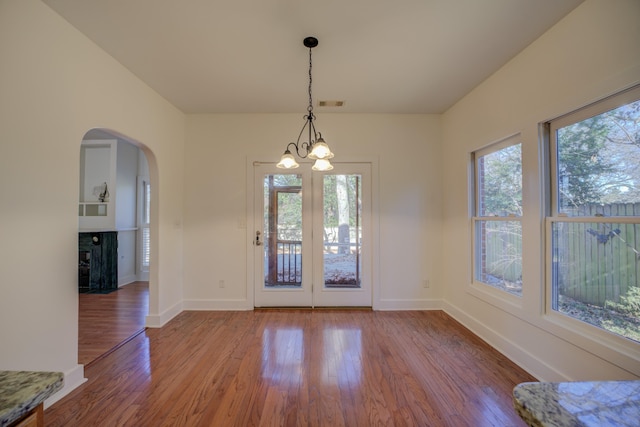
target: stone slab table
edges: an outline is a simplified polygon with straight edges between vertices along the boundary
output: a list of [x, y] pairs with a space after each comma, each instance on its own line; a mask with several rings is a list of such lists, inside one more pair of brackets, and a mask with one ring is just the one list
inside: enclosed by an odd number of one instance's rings
[[513, 391], [513, 400], [515, 409], [523, 420], [531, 427], [595, 426], [599, 427], [640, 426], [640, 381], [594, 381], [592, 382], [565, 382], [555, 383], [539, 382], [523, 383], [516, 386]]
[[42, 417], [42, 405], [45, 400], [63, 387], [64, 381], [62, 372], [54, 372], [16, 371], [0, 371], [0, 427], [12, 425], [21, 419], [30, 417], [34, 411], [39, 411], [35, 418]]

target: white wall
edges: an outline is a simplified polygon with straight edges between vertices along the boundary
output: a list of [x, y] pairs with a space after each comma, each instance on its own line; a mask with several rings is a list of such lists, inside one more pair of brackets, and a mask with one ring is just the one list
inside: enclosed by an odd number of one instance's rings
[[[55, 370], [66, 372], [67, 390], [82, 381], [82, 367], [77, 364], [77, 212], [80, 140], [89, 128], [106, 128], [141, 144], [149, 162], [152, 187], [152, 258], [149, 326], [160, 326], [185, 307], [216, 308], [248, 308], [252, 289], [246, 275], [248, 231], [245, 227], [247, 160], [276, 160], [302, 126], [301, 113], [276, 115], [183, 115], [38, 0], [0, 0], [0, 247], [0, 369]], [[542, 304], [540, 184], [537, 124], [640, 80], [639, 25], [640, 3], [635, 0], [589, 0], [442, 116], [329, 114], [318, 110], [318, 127], [342, 161], [372, 159], [378, 164], [377, 199], [379, 260], [373, 305], [380, 309], [436, 307], [444, 296], [445, 309], [541, 379], [626, 378], [638, 376], [638, 353], [623, 354], [553, 323], [540, 315]], [[470, 151], [515, 132], [522, 132], [524, 163], [524, 269], [525, 293], [520, 304], [508, 304], [491, 294], [470, 290], [470, 245], [467, 160]], [[429, 289], [421, 288], [424, 278], [432, 281]], [[216, 285], [221, 278], [228, 284], [223, 290]]]
[[[379, 229], [374, 231], [379, 242], [379, 265], [374, 266], [379, 287], [374, 290], [374, 306], [380, 309], [433, 307], [436, 299], [441, 298], [439, 268], [441, 261], [441, 181], [440, 117], [425, 115], [385, 115], [327, 114], [318, 109], [316, 126], [336, 154], [335, 161], [376, 160], [379, 168], [377, 206]], [[187, 120], [187, 141], [185, 149], [185, 232], [184, 237], [185, 287], [184, 292], [185, 308], [252, 308], [252, 283], [247, 277], [247, 244], [253, 237], [253, 230], [246, 230], [247, 170], [247, 160], [278, 161], [287, 143], [296, 138], [304, 122], [299, 114], [261, 114], [231, 115], [190, 115]], [[425, 290], [421, 282], [428, 277], [434, 285]], [[225, 288], [218, 288], [219, 279], [226, 282]]]
[[[588, 0], [459, 102], [443, 116], [444, 194], [444, 271], [446, 309], [470, 328], [538, 377], [547, 380], [563, 380], [637, 378], [640, 374], [640, 350], [637, 344], [593, 339], [542, 314], [544, 306], [543, 238], [541, 167], [541, 154], [538, 144], [538, 124], [578, 108], [640, 81], [640, 3], [636, 0]], [[524, 294], [521, 301], [509, 302], [497, 297], [496, 293], [471, 287], [471, 238], [468, 191], [468, 159], [471, 151], [519, 131], [523, 145], [523, 270]]]
[[38, 0], [1, 0], [0, 5], [0, 163], [0, 342], [0, 369], [63, 371], [66, 375], [66, 388], [59, 395], [78, 385], [83, 379], [83, 367], [77, 364], [78, 315], [77, 258], [79, 159], [81, 139], [90, 128], [105, 128], [119, 132], [142, 145], [150, 162], [151, 178], [154, 188], [152, 211], [153, 258], [149, 323], [160, 324], [181, 308], [182, 292], [182, 212], [184, 115], [164, 100], [45, 5]]
[[138, 161], [138, 156], [139, 148], [124, 141], [118, 141], [117, 148], [116, 179], [117, 184], [116, 209], [116, 215], [115, 220], [116, 229], [128, 229], [136, 227], [137, 189]]
[[116, 213], [115, 222], [118, 233], [118, 287], [136, 281], [136, 236], [137, 192], [138, 158], [139, 148], [127, 142], [120, 140], [117, 145], [116, 180], [117, 184], [116, 201]]

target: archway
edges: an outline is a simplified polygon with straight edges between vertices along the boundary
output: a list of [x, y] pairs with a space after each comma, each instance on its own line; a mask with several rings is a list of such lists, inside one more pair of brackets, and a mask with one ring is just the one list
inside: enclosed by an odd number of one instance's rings
[[151, 264], [151, 223], [156, 217], [151, 208], [151, 194], [152, 188], [150, 168], [155, 168], [155, 159], [148, 147], [114, 131], [103, 129], [91, 129], [83, 136], [80, 151], [79, 202], [78, 212], [79, 218], [79, 261], [78, 288], [79, 292], [78, 341], [78, 362], [86, 365], [98, 359], [144, 331], [150, 302], [157, 289], [149, 280]]

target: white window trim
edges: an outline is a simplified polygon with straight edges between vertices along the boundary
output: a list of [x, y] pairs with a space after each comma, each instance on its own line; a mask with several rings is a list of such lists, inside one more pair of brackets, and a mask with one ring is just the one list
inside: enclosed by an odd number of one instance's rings
[[544, 262], [545, 273], [543, 319], [547, 324], [550, 331], [561, 338], [636, 375], [640, 375], [640, 343], [634, 341], [577, 319], [553, 309], [552, 256], [552, 229], [554, 222], [564, 223], [568, 222], [625, 223], [640, 224], [640, 216], [612, 216], [606, 217], [586, 216], [572, 217], [558, 212], [556, 130], [603, 113], [634, 101], [640, 98], [640, 86], [636, 86], [554, 119], [541, 124], [542, 136], [546, 158], [543, 176], [545, 199], [548, 206], [545, 222], [544, 244], [545, 249]]
[[470, 281], [467, 292], [488, 303], [499, 307], [513, 314], [522, 308], [522, 297], [502, 290], [476, 279], [477, 257], [477, 241], [476, 224], [481, 221], [516, 221], [523, 225], [523, 216], [514, 215], [504, 216], [476, 216], [479, 209], [479, 184], [477, 174], [477, 158], [495, 152], [510, 146], [520, 144], [522, 149], [522, 142], [521, 133], [517, 132], [482, 147], [469, 153], [469, 191], [471, 250]]

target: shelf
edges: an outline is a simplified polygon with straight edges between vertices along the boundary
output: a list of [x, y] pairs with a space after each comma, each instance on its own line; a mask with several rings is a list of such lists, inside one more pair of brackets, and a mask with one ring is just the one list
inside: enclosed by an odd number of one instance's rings
[[79, 202], [79, 216], [93, 217], [100, 216], [108, 217], [108, 202]]

